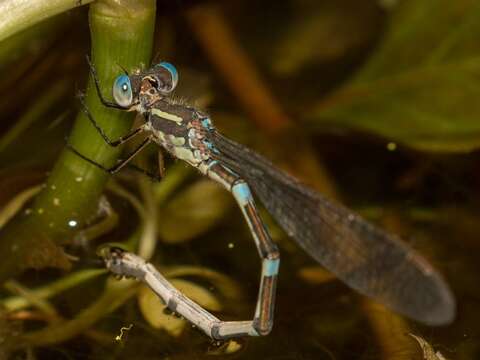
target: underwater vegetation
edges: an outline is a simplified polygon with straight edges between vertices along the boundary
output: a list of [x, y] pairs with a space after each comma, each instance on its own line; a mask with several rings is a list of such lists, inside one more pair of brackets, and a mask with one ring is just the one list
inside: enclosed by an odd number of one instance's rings
[[[480, 126], [478, 98], [480, 73], [480, 3], [473, 1], [375, 0], [187, 1], [120, 0], [76, 1], [5, 0], [0, 3], [0, 108], [2, 116], [0, 131], [0, 359], [181, 359], [219, 357], [286, 359], [480, 359], [478, 223]], [[96, 253], [102, 245], [113, 243], [148, 260], [177, 288], [222, 320], [250, 320], [254, 314], [261, 268], [255, 245], [232, 196], [220, 186], [151, 144], [132, 163], [162, 177], [158, 183], [129, 167], [111, 176], [68, 150], [65, 138], [83, 155], [110, 168], [139, 145], [142, 139], [118, 148], [109, 148], [82, 110], [79, 92], [92, 115], [111, 139], [118, 139], [143, 122], [135, 113], [108, 109], [100, 103], [85, 56], [89, 54], [98, 73], [102, 94], [112, 99], [112, 85], [119, 74], [145, 69], [164, 60], [176, 65], [181, 79], [173, 96], [177, 101], [204, 110], [223, 134], [253, 149], [316, 190], [390, 232], [398, 234], [442, 274], [457, 299], [457, 316], [451, 324], [433, 328], [402, 317], [347, 287], [295, 245], [262, 206], [259, 211], [282, 255], [277, 291], [274, 327], [268, 336], [215, 342], [169, 309], [140, 281], [112, 277]]]

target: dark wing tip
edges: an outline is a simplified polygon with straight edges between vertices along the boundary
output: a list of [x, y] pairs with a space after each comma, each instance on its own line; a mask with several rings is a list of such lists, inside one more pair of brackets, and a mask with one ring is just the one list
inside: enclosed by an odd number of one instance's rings
[[451, 324], [454, 320], [456, 315], [456, 302], [453, 294], [444, 280], [438, 275], [434, 274], [435, 279], [432, 279], [435, 286], [433, 290], [436, 293], [432, 296], [435, 300], [429, 308], [425, 308], [423, 312], [417, 312], [413, 318], [429, 326], [442, 326]]
[[456, 312], [456, 303], [455, 298], [447, 283], [439, 273], [421, 257], [413, 252], [413, 250], [409, 250], [410, 260], [399, 264], [402, 271], [386, 278], [391, 285], [386, 287], [383, 292], [367, 294], [379, 300], [389, 307], [393, 310], [423, 324], [430, 326], [441, 326], [451, 324], [455, 318]]

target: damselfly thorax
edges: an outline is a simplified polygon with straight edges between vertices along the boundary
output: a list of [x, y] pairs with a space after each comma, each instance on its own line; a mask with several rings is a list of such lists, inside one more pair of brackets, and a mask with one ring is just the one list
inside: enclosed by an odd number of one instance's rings
[[151, 140], [161, 146], [174, 157], [185, 161], [205, 174], [211, 158], [210, 153], [212, 147], [206, 138], [211, 125], [209, 117], [204, 113], [182, 102], [174, 101], [169, 95], [176, 85], [178, 76], [174, 67], [167, 63], [162, 63], [149, 71], [131, 76], [123, 75], [119, 77], [114, 85], [114, 97], [117, 103], [126, 105], [129, 110], [134, 110], [142, 113], [145, 119], [143, 130], [151, 135]]
[[183, 160], [196, 167], [205, 174], [205, 168], [211, 159], [211, 147], [207, 139], [208, 129], [210, 122], [208, 116], [190, 107], [165, 101], [166, 100], [157, 100], [149, 110], [146, 126], [146, 130], [151, 132], [154, 141], [166, 149], [172, 155], [176, 158]]

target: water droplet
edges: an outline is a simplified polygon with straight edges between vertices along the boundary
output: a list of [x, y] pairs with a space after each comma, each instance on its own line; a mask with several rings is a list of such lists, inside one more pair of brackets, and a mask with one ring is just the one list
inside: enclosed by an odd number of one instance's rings
[[389, 142], [387, 145], [387, 150], [391, 151], [395, 151], [397, 148], [397, 144], [393, 142]]
[[82, 182], [83, 181], [83, 177], [79, 176], [75, 178], [75, 181], [78, 182]]
[[56, 190], [56, 186], [55, 185], [51, 185], [51, 188], [52, 190]]
[[233, 249], [235, 245], [233, 244], [235, 243], [229, 243], [228, 246], [229, 249]]
[[69, 226], [72, 227], [76, 227], [78, 223], [77, 222], [76, 220], [69, 220], [68, 223]]
[[53, 203], [55, 206], [59, 206], [60, 204], [60, 200], [59, 198], [55, 198], [53, 199]]
[[43, 214], [44, 213], [44, 209], [42, 208], [40, 208], [37, 210], [38, 214]]

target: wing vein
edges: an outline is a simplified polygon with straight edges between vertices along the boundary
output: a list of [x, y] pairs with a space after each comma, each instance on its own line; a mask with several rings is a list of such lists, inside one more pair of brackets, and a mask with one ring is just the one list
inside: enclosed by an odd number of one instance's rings
[[215, 149], [213, 157], [244, 178], [280, 226], [311, 256], [351, 287], [364, 294], [380, 301], [394, 310], [429, 324], [441, 324], [449, 321], [454, 317], [455, 306], [452, 294], [439, 274], [421, 257], [412, 249], [398, 238], [376, 227], [342, 206], [329, 201], [321, 195], [311, 190], [289, 175], [277, 169], [266, 159], [249, 149], [225, 137], [213, 130], [208, 136]]

